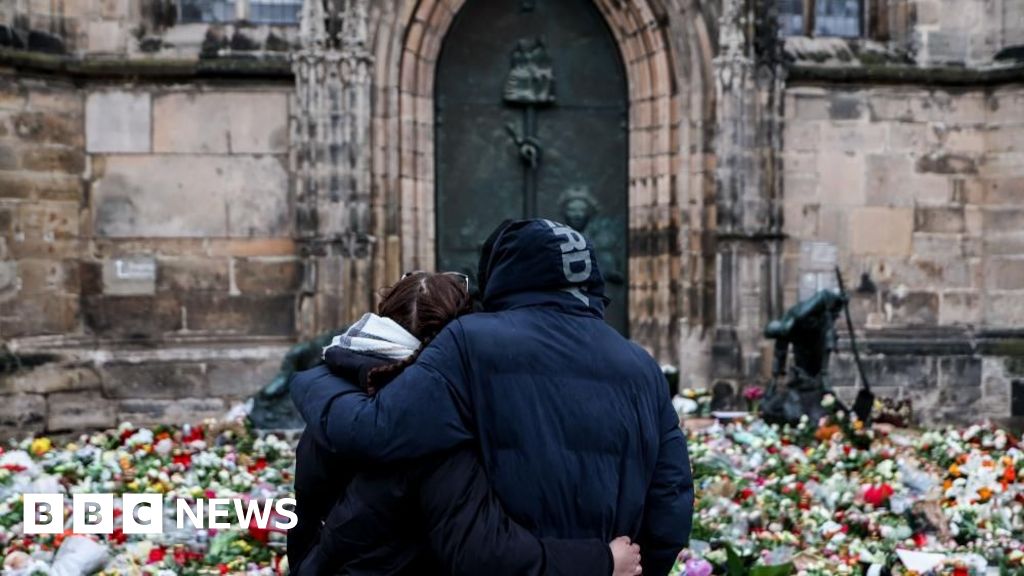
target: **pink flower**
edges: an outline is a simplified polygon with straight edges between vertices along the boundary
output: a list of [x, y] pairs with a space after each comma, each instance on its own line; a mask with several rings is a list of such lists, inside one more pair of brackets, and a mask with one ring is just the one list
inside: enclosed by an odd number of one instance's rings
[[751, 386], [744, 389], [743, 394], [744, 399], [751, 402], [757, 401], [763, 398], [764, 394], [764, 389], [758, 386]]
[[687, 576], [709, 576], [712, 574], [713, 568], [710, 563], [703, 559], [695, 558], [690, 558], [685, 564], [684, 574]]

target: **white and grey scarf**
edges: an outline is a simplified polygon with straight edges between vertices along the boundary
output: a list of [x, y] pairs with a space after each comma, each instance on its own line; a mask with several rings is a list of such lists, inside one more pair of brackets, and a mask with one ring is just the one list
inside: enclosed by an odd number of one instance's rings
[[367, 313], [357, 322], [348, 328], [343, 334], [334, 337], [330, 345], [324, 348], [322, 352], [322, 357], [326, 356], [328, 349], [338, 347], [353, 351], [391, 360], [401, 361], [410, 357], [419, 349], [421, 342], [395, 321], [372, 313]]

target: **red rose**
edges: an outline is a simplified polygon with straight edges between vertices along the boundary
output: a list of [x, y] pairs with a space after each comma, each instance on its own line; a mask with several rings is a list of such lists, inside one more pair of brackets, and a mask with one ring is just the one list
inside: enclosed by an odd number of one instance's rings
[[894, 492], [892, 488], [887, 484], [883, 484], [879, 486], [872, 486], [867, 489], [864, 494], [864, 501], [877, 508], [882, 506]]
[[257, 526], [253, 523], [248, 527], [248, 531], [251, 537], [255, 540], [263, 544], [267, 544], [269, 540], [269, 536], [270, 530], [266, 528], [261, 528]]
[[158, 563], [163, 561], [166, 553], [165, 549], [161, 547], [157, 547], [150, 550], [148, 558], [148, 564]]
[[185, 468], [189, 468], [191, 464], [191, 455], [187, 453], [172, 456], [172, 463], [180, 465]]

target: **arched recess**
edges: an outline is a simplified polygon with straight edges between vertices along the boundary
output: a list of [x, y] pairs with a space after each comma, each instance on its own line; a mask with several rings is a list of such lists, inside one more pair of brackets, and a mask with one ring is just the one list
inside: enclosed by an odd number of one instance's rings
[[[710, 78], [712, 41], [697, 0], [594, 0], [613, 33], [625, 64], [629, 89], [630, 335], [662, 361], [678, 362], [682, 336], [697, 332], [711, 320], [704, 311], [712, 297], [704, 255], [709, 250], [707, 228], [713, 192], [714, 159], [710, 147], [714, 93]], [[434, 123], [434, 72], [445, 34], [465, 0], [402, 0], [374, 3], [370, 17], [370, 37], [375, 67], [372, 140], [373, 206], [378, 243], [377, 278], [388, 278], [401, 269], [433, 269], [435, 254]]]

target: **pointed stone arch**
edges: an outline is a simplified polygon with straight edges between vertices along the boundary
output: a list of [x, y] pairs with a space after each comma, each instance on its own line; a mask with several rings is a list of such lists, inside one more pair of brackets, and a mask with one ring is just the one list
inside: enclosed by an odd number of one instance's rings
[[[619, 47], [625, 65], [629, 88], [630, 334], [662, 361], [678, 362], [682, 340], [701, 334], [710, 321], [714, 273], [707, 265], [709, 208], [713, 203], [714, 185], [711, 135], [714, 113], [714, 91], [710, 76], [712, 43], [705, 16], [697, 0], [595, 0]], [[432, 269], [435, 257], [434, 118], [434, 74], [444, 36], [465, 0], [405, 0], [378, 3], [371, 9], [369, 44], [375, 57], [372, 129], [372, 202], [376, 235], [380, 240], [376, 256], [376, 277], [389, 279], [403, 269]]]

